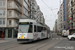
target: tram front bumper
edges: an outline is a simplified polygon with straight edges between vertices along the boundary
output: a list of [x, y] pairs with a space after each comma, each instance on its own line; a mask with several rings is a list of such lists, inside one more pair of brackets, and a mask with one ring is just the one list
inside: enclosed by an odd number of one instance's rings
[[33, 39], [17, 39], [17, 41], [33, 41]]

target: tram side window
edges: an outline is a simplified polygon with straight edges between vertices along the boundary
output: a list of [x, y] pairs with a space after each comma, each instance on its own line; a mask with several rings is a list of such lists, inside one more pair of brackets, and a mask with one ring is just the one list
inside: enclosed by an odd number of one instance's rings
[[40, 32], [42, 31], [40, 26], [37, 26], [37, 31]]
[[45, 30], [46, 30], [45, 26], [44, 29]]
[[30, 25], [29, 28], [28, 33], [32, 33], [33, 31], [32, 32], [33, 28], [32, 30], [32, 25]]
[[37, 32], [36, 27], [34, 24], [34, 32]]

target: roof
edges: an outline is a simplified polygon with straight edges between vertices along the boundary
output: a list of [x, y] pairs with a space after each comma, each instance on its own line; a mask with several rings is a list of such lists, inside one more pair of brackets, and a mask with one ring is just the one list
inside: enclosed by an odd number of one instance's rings
[[30, 22], [37, 23], [36, 20], [30, 19], [19, 19], [19, 22]]

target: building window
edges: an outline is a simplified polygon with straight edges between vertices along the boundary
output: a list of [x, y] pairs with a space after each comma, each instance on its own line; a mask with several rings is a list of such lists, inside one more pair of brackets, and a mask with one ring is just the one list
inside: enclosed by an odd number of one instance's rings
[[12, 5], [12, 2], [9, 2], [9, 7], [13, 6]]
[[2, 10], [0, 10], [0, 16], [2, 16]]
[[5, 6], [5, 1], [3, 1], [3, 6]]
[[12, 14], [12, 11], [9, 11], [9, 16], [13, 15]]
[[73, 1], [74, 3], [74, 0]]
[[5, 17], [5, 12], [6, 14], [5, 10], [0, 9], [0, 17]]
[[3, 19], [3, 25], [5, 25], [5, 19]]
[[5, 11], [3, 11], [3, 16], [5, 16]]
[[2, 25], [2, 19], [0, 19], [0, 25]]
[[5, 19], [0, 19], [0, 25], [5, 25]]
[[0, 7], [5, 7], [6, 4], [5, 3], [7, 2], [3, 1], [0, 1]]
[[0, 6], [2, 6], [2, 2], [0, 0]]
[[11, 20], [9, 20], [9, 25], [11, 25]]
[[64, 24], [64, 28], [65, 30], [65, 26]]

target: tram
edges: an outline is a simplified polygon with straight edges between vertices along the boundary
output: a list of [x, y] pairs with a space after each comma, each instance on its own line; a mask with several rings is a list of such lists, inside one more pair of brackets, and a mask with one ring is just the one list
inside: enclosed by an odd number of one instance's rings
[[34, 20], [32, 19], [20, 19], [19, 22], [19, 26], [18, 30], [17, 41], [23, 42], [28, 41], [26, 42], [30, 41], [33, 41], [47, 38], [50, 38], [50, 30], [48, 26], [38, 23]]

